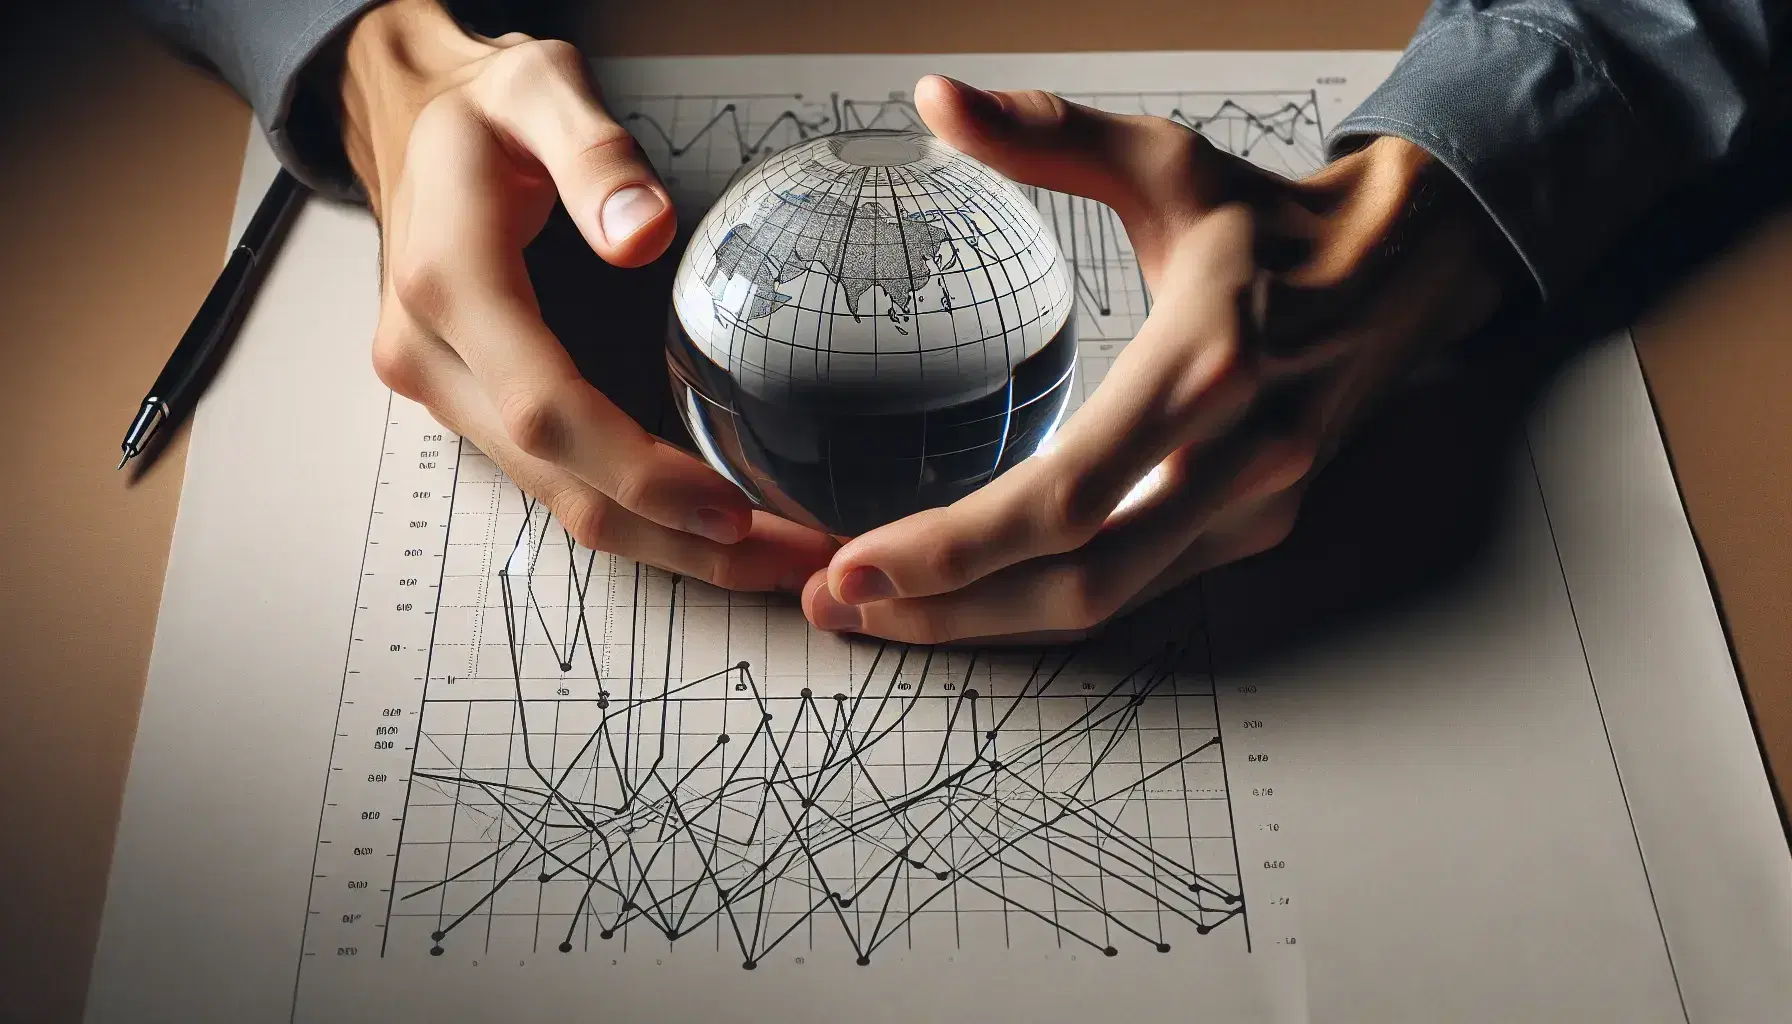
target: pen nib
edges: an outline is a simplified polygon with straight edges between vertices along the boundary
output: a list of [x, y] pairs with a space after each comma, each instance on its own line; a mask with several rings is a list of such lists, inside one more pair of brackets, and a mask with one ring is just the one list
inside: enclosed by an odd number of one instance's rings
[[122, 458], [117, 468], [119, 471], [123, 469], [130, 459], [131, 455], [127, 452]]

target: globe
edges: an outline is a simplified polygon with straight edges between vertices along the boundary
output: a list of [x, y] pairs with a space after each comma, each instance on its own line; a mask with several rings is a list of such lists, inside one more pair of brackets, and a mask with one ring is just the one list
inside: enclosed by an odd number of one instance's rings
[[957, 501], [1039, 450], [1062, 419], [1072, 389], [1077, 337], [1070, 275], [1053, 234], [1025, 193], [1001, 175], [924, 133], [857, 129], [803, 141], [741, 172], [699, 223], [675, 273], [667, 352], [677, 408], [704, 459], [767, 510], [838, 536], [854, 536], [909, 514]]

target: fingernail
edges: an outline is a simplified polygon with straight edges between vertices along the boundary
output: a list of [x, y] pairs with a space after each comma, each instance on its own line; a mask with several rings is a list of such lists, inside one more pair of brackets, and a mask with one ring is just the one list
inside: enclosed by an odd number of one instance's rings
[[738, 542], [743, 535], [735, 518], [720, 510], [705, 508], [697, 511], [693, 517], [689, 531], [722, 544], [733, 544]]
[[818, 628], [832, 632], [853, 630], [859, 628], [862, 622], [862, 618], [858, 609], [850, 605], [842, 604], [834, 599], [827, 588], [823, 587], [816, 592], [813, 622]]
[[839, 589], [840, 599], [849, 604], [857, 605], [896, 597], [896, 591], [892, 581], [884, 572], [872, 566], [861, 566], [848, 571], [842, 578]]
[[612, 244], [619, 244], [627, 240], [664, 209], [664, 203], [656, 191], [641, 185], [629, 185], [612, 194], [604, 204], [601, 213], [601, 225], [604, 236]]

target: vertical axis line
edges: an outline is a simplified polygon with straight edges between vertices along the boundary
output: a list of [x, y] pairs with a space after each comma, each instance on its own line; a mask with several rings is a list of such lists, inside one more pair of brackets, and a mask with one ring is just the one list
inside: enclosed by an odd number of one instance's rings
[[456, 494], [466, 439], [457, 437], [455, 466], [448, 496], [442, 544], [442, 560], [438, 572], [437, 589], [418, 705], [417, 722], [413, 737], [411, 761], [406, 774], [405, 797], [393, 853], [393, 866], [388, 888], [388, 902], [382, 936], [380, 957], [384, 957], [392, 929], [391, 921], [406, 822], [409, 816], [409, 800], [414, 787], [415, 766], [422, 742], [424, 714], [435, 645], [435, 636], [440, 620]]
[[375, 476], [375, 484], [372, 489], [354, 603], [345, 655], [336, 715], [332, 723], [330, 753], [326, 763], [323, 792], [320, 802], [317, 833], [315, 839], [305, 914], [301, 923], [300, 955], [295, 969], [290, 1019], [296, 1019], [300, 985], [305, 957], [305, 947], [317, 879], [317, 862], [325, 813], [328, 806], [330, 782], [335, 759], [337, 734], [340, 730], [342, 708], [346, 693], [347, 677], [353, 654], [355, 623], [359, 616], [360, 592], [366, 578], [366, 563], [375, 511], [378, 504], [380, 477], [383, 473], [386, 444], [389, 439], [394, 395], [389, 391]]
[[1200, 623], [1211, 699], [1213, 703], [1216, 739], [1220, 749], [1220, 761], [1238, 885], [1239, 915], [1244, 928], [1247, 954], [1254, 951], [1249, 923], [1249, 901], [1246, 897], [1244, 871], [1238, 847], [1238, 836], [1233, 791], [1229, 778], [1229, 751], [1223, 737], [1223, 721], [1220, 714], [1217, 696], [1218, 686], [1213, 647], [1212, 633], [1209, 627], [1209, 603], [1205, 576], [1200, 576], [1195, 583], [1200, 600]]

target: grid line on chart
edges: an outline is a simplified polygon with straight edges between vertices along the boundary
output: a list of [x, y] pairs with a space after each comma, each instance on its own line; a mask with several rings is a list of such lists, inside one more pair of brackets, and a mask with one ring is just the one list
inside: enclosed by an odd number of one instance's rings
[[1186, 638], [1116, 649], [1073, 648], [1027, 653], [957, 652], [842, 640], [808, 631], [799, 614], [766, 595], [730, 594], [578, 548], [542, 507], [519, 495], [481, 454], [464, 453], [453, 532], [509, 537], [508, 551], [453, 550], [443, 572], [442, 631], [471, 634], [470, 619], [483, 620], [486, 651], [467, 653], [467, 661], [508, 671], [430, 678], [423, 703], [405, 838], [395, 862], [389, 942], [413, 950], [594, 952], [605, 947], [719, 950], [749, 968], [789, 947], [867, 965], [892, 945], [911, 951], [988, 948], [1168, 953], [1244, 915], [1211, 680]]

